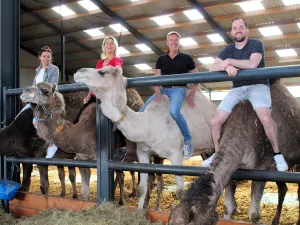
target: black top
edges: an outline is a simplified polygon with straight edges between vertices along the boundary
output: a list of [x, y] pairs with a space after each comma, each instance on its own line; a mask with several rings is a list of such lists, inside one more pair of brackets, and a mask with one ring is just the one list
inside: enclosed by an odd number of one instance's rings
[[[219, 53], [218, 58], [224, 60], [228, 58], [240, 60], [249, 60], [251, 56], [251, 54], [255, 53], [259, 53], [262, 54], [262, 58], [257, 68], [261, 68], [265, 67], [264, 54], [264, 47], [263, 43], [259, 40], [257, 39], [248, 39], [248, 40], [245, 46], [241, 49], [236, 48], [235, 43], [227, 45], [223, 50]], [[264, 84], [269, 85], [269, 80], [267, 79], [258, 79], [256, 80], [235, 81], [233, 81], [233, 87], [239, 87], [249, 85], [260, 84]]]
[[156, 63], [156, 69], [160, 69], [161, 71], [161, 75], [181, 74], [186, 73], [196, 68], [195, 63], [190, 55], [182, 53], [179, 51], [178, 55], [177, 55], [172, 59], [168, 54], [161, 55], [158, 59]]

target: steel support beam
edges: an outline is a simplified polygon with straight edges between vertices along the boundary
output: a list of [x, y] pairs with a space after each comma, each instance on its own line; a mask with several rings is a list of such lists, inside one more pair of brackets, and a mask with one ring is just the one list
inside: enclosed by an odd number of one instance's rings
[[204, 8], [201, 3], [197, 2], [197, 0], [188, 0], [188, 1], [204, 18], [210, 25], [212, 28], [214, 30], [222, 37], [227, 44], [231, 43], [233, 42], [229, 35], [226, 33], [222, 27], [218, 25], [218, 23], [214, 20], [212, 16], [210, 16], [206, 10]]
[[[62, 34], [62, 31], [58, 28], [40, 16], [35, 14], [27, 7], [21, 4], [21, 9], [26, 12], [28, 13], [37, 20], [46, 26], [50, 28], [56, 32], [58, 35]], [[74, 43], [75, 44], [84, 50], [88, 52], [98, 59], [100, 58], [100, 55], [96, 52], [91, 49], [70, 36], [66, 36], [67, 40]]]
[[98, 6], [101, 10], [115, 21], [119, 22], [122, 26], [126, 28], [132, 35], [140, 41], [145, 44], [154, 52], [158, 55], [161, 55], [165, 53], [144, 36], [140, 33], [133, 27], [127, 22], [110, 9], [104, 4], [98, 0], [91, 0], [92, 2]]

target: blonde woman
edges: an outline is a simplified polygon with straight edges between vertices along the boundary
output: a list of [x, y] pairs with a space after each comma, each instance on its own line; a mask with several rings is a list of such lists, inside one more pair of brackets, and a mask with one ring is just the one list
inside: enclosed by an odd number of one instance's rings
[[[95, 68], [100, 69], [106, 66], [121, 67], [122, 69], [123, 62], [122, 58], [119, 57], [117, 53], [118, 47], [118, 43], [117, 41], [114, 37], [110, 36], [104, 39], [102, 43], [102, 49], [101, 60], [98, 61]], [[116, 160], [121, 161], [125, 159], [127, 152], [126, 143], [124, 135], [118, 130], [116, 130], [116, 132], [120, 138], [121, 144], [122, 147], [119, 150], [118, 159]], [[96, 97], [95, 94], [90, 91], [89, 92], [85, 99], [84, 100], [84, 105], [80, 111], [74, 122], [75, 123], [77, 123], [82, 112], [89, 104], [96, 101]]]

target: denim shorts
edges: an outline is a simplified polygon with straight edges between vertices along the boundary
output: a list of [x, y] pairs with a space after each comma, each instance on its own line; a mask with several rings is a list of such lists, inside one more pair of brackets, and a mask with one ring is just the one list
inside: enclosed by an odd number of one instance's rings
[[268, 86], [264, 84], [257, 84], [255, 85], [250, 85], [234, 88], [233, 88], [223, 100], [220, 104], [217, 109], [222, 111], [231, 112], [235, 105], [244, 100], [249, 100], [253, 106], [254, 110], [259, 107], [266, 107], [270, 109], [271, 109], [271, 99], [270, 90], [269, 86]]

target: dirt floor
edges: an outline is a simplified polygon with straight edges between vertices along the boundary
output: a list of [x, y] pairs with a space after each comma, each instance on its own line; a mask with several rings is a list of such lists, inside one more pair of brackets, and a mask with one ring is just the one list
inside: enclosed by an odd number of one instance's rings
[[[260, 223], [265, 224], [271, 224], [272, 219], [275, 214], [277, 203], [277, 188], [276, 184], [272, 182], [268, 182], [265, 189], [261, 204], [261, 218]], [[298, 209], [299, 205], [297, 199], [297, 192], [298, 184], [288, 184], [288, 192], [286, 196], [282, 212], [280, 224], [287, 225], [295, 224], [298, 217]], [[248, 215], [248, 211], [250, 204], [250, 191], [251, 181], [245, 181], [238, 185], [235, 197], [237, 202], [239, 212], [232, 218], [235, 220], [249, 222]], [[175, 175], [163, 175], [164, 183], [164, 190], [161, 202], [161, 210], [166, 211], [170, 211], [170, 209], [173, 204], [178, 202], [175, 195]], [[49, 190], [50, 195], [60, 196], [60, 182], [57, 173], [56, 167], [51, 166], [49, 169], [50, 191]], [[138, 197], [129, 197], [132, 189], [130, 172], [125, 172], [125, 183], [126, 201], [128, 206], [137, 207]], [[32, 184], [30, 188], [30, 192], [35, 193], [40, 193], [39, 182], [39, 174], [36, 166], [32, 174]], [[91, 185], [91, 193], [90, 200], [96, 200], [96, 170], [92, 168]], [[195, 157], [190, 160], [184, 162], [185, 165], [194, 166], [200, 166], [201, 157]], [[72, 188], [67, 176], [67, 167], [66, 170], [66, 183], [67, 197], [72, 197]], [[155, 209], [156, 203], [156, 189], [154, 189], [151, 196], [150, 205], [150, 209]], [[223, 216], [223, 196], [219, 202], [219, 203], [217, 208], [221, 219]], [[77, 189], [80, 196], [80, 189], [81, 191], [80, 175], [77, 169]], [[190, 177], [186, 176], [184, 180], [187, 185], [197, 177]], [[117, 205], [119, 198], [119, 191], [117, 187], [115, 202]], [[167, 160], [164, 164], [168, 164]]]

